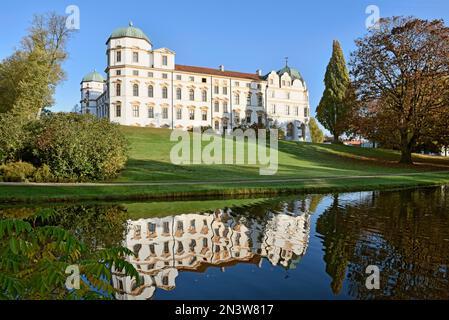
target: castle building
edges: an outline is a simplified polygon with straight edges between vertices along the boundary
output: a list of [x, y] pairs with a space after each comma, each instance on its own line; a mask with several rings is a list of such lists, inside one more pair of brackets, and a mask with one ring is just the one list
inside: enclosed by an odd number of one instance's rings
[[85, 76], [81, 83], [81, 105], [82, 113], [91, 113], [121, 125], [189, 130], [195, 127], [210, 127], [219, 132], [230, 132], [237, 127], [259, 124], [275, 126], [284, 130], [287, 140], [302, 141], [310, 141], [308, 126], [310, 111], [308, 90], [306, 84], [299, 71], [288, 66], [264, 75], [259, 69], [256, 73], [227, 71], [223, 65], [216, 69], [176, 64], [176, 53], [168, 48], [155, 49], [151, 41], [144, 32], [130, 23], [128, 27], [116, 29], [107, 40], [107, 58], [106, 79], [99, 73], [94, 71]]

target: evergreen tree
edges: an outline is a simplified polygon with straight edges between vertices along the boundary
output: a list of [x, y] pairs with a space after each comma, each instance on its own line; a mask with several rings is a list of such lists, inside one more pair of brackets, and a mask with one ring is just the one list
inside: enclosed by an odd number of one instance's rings
[[320, 128], [319, 127], [315, 119], [316, 118], [311, 118], [309, 123], [309, 127], [311, 134], [312, 142], [315, 143], [323, 143], [324, 141], [324, 134]]
[[324, 81], [325, 85], [325, 89], [321, 100], [317, 109], [317, 118], [324, 127], [331, 132], [334, 137], [334, 142], [339, 143], [339, 137], [346, 131], [347, 121], [347, 116], [349, 108], [347, 101], [347, 90], [350, 84], [350, 80], [348, 71], [342, 49], [338, 41], [333, 41], [333, 53], [326, 72]]

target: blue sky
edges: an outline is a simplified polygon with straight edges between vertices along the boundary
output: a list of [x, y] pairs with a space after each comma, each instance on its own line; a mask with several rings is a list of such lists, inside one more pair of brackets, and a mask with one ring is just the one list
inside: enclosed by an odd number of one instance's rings
[[310, 90], [311, 108], [315, 110], [323, 91], [323, 78], [331, 53], [332, 39], [338, 39], [341, 43], [347, 58], [354, 47], [354, 39], [366, 33], [365, 22], [368, 16], [365, 12], [367, 6], [373, 4], [379, 7], [381, 16], [402, 15], [412, 15], [422, 18], [441, 18], [449, 22], [449, 0], [345, 0], [337, 1], [323, 0], [305, 1], [263, 0], [189, 1], [147, 0], [133, 1], [97, 0], [93, 1], [75, 0], [68, 1], [62, 0], [16, 0], [2, 3], [0, 14], [0, 59], [8, 57], [25, 34], [34, 13], [54, 11], [64, 15], [67, 5], [78, 5], [81, 15], [81, 28], [70, 42], [68, 49], [70, 56], [64, 67], [67, 72], [67, 80], [57, 88], [55, 111], [68, 111], [80, 101], [79, 84], [82, 76], [95, 68], [102, 71], [106, 68], [105, 42], [115, 28], [128, 25], [130, 19], [149, 36], [156, 47], [167, 47], [177, 52], [177, 63], [210, 67], [217, 67], [222, 64], [229, 70], [253, 72], [260, 68], [265, 72], [280, 69], [284, 64], [284, 57], [289, 56], [290, 66], [298, 68], [306, 81]]

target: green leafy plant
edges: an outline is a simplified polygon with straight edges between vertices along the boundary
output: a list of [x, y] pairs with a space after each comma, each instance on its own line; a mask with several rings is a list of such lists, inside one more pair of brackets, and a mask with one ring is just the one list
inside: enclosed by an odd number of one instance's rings
[[[129, 249], [118, 247], [99, 250], [92, 252], [70, 232], [60, 227], [54, 226], [33, 226], [37, 220], [44, 221], [51, 218], [51, 214], [47, 215], [43, 214], [30, 220], [6, 219], [0, 220], [0, 299], [25, 299], [29, 300], [56, 299], [111, 299], [116, 290], [111, 283], [113, 273], [117, 273], [132, 277], [139, 281], [138, 273], [132, 265], [125, 260], [126, 256], [134, 255]], [[69, 291], [64, 287], [68, 276], [65, 272], [68, 266], [77, 265], [80, 271], [80, 289]]]

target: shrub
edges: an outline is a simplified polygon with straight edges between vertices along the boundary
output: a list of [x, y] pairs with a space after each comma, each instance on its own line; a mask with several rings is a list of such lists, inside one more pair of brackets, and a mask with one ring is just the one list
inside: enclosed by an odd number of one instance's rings
[[54, 180], [54, 178], [50, 168], [48, 165], [44, 164], [43, 166], [35, 170], [33, 177], [33, 182], [41, 183], [46, 182], [53, 182]]
[[19, 161], [21, 151], [27, 138], [27, 134], [24, 129], [24, 125], [26, 121], [21, 117], [12, 113], [7, 113], [1, 114], [0, 112], [0, 163], [15, 161]]
[[2, 176], [2, 180], [6, 182], [27, 182], [32, 180], [35, 172], [35, 168], [32, 164], [24, 162], [14, 162], [0, 166], [0, 175]]
[[[55, 181], [82, 181], [105, 180], [116, 176], [125, 166], [127, 159], [127, 143], [124, 136], [120, 131], [118, 125], [112, 124], [105, 120], [98, 119], [91, 115], [65, 114], [60, 113], [46, 115], [29, 126], [30, 136], [27, 151], [34, 164], [40, 166], [47, 165]], [[39, 174], [46, 175], [49, 171], [43, 167]]]

